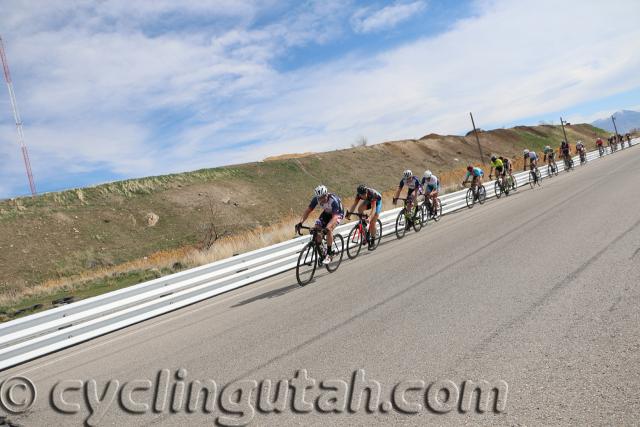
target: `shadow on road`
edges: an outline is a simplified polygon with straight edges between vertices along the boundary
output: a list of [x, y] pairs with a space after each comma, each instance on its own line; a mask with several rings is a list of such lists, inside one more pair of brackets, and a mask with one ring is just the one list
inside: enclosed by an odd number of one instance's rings
[[245, 300], [240, 301], [232, 306], [232, 308], [238, 307], [257, 301], [264, 299], [268, 299], [275, 298], [282, 296], [301, 287], [296, 284], [292, 284], [282, 288], [271, 290], [262, 294], [254, 296]]

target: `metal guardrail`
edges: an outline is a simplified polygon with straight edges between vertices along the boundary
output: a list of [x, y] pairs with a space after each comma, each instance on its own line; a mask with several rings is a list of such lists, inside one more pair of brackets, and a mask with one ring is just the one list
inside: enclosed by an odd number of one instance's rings
[[[0, 324], [0, 370], [108, 333], [238, 288], [295, 268], [299, 252], [309, 240], [308, 235], [209, 264], [73, 303]], [[466, 207], [466, 194], [468, 189], [441, 196], [443, 215]], [[401, 208], [397, 208], [381, 213], [383, 236], [394, 234], [396, 218]], [[519, 187], [528, 184], [529, 172], [521, 172], [514, 175]], [[339, 226], [336, 231], [346, 237], [353, 226], [353, 222]], [[495, 197], [494, 181], [484, 183], [488, 198]], [[597, 150], [588, 153], [587, 158], [590, 162], [600, 157]], [[546, 164], [539, 167], [543, 178], [548, 176]], [[574, 158], [574, 167], [579, 167], [579, 157]], [[564, 162], [560, 161], [558, 165], [560, 171], [564, 170]], [[610, 148], [606, 147], [605, 155], [611, 154]], [[636, 145], [639, 141], [634, 138], [631, 145]]]

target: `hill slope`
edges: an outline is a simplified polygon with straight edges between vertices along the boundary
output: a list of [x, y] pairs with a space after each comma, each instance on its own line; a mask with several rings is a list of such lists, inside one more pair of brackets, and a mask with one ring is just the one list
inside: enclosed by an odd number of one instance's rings
[[[624, 134], [633, 130], [634, 129], [640, 129], [640, 112], [628, 110], [622, 110], [614, 113], [613, 117], [615, 118], [617, 129], [619, 133]], [[599, 128], [614, 133], [614, 126], [610, 116], [609, 118], [596, 120], [592, 125]]]
[[[321, 182], [342, 196], [352, 196], [356, 185], [362, 182], [384, 191], [395, 188], [403, 169], [410, 168], [420, 174], [429, 167], [436, 174], [462, 168], [469, 162], [480, 163], [475, 136], [441, 136], [432, 134], [417, 140], [404, 140], [348, 149], [196, 171], [192, 172], [125, 181], [27, 198], [0, 201], [0, 295], [17, 294], [46, 280], [65, 277], [146, 257], [158, 251], [172, 250], [200, 244], [213, 222], [219, 235], [238, 233], [262, 225], [275, 224], [293, 213], [297, 216], [309, 201], [313, 188]], [[485, 156], [493, 152], [518, 157], [525, 146], [538, 151], [546, 144], [557, 146], [563, 134], [560, 127], [545, 125], [480, 132], [480, 138]], [[573, 125], [566, 128], [570, 142], [581, 139], [592, 145], [597, 129], [589, 125]]]

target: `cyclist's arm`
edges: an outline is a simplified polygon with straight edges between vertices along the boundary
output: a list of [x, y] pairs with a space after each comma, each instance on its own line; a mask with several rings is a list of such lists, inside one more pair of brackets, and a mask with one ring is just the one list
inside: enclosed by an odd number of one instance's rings
[[348, 211], [350, 212], [354, 212], [357, 205], [360, 200], [360, 197], [358, 196], [357, 195], [352, 205]]
[[302, 224], [305, 222], [309, 215], [314, 209], [310, 207], [306, 208], [302, 215], [301, 219], [299, 223]]

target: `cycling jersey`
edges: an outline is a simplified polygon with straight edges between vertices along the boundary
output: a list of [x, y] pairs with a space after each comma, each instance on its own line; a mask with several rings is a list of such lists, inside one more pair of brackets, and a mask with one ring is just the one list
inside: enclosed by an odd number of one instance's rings
[[544, 150], [544, 154], [547, 155], [555, 153], [553, 149], [549, 147], [550, 148], [545, 148]]
[[538, 157], [536, 153], [532, 151], [530, 152], [529, 152], [528, 156], [531, 161], [534, 161], [538, 160]]
[[505, 169], [509, 170], [511, 165], [511, 161], [509, 159], [505, 158], [502, 159]]
[[569, 145], [566, 143], [562, 143], [561, 145], [561, 149], [563, 153], [568, 153], [570, 149]]
[[419, 179], [415, 176], [413, 176], [409, 178], [404, 178], [400, 181], [399, 186], [400, 189], [402, 189], [406, 183], [407, 186], [409, 190], [414, 190], [417, 188], [421, 188], [421, 185]]
[[491, 161], [491, 166], [495, 168], [496, 170], [501, 169], [503, 168], [503, 164], [504, 165], [502, 160], [498, 158], [496, 161]]
[[603, 145], [603, 140], [599, 138], [598, 138], [596, 142], [597, 145], [599, 146]]
[[578, 151], [582, 151], [580, 150], [584, 149], [584, 145], [582, 144], [577, 144], [576, 146], [576, 150]]
[[475, 177], [480, 177], [484, 175], [484, 173], [482, 169], [477, 167], [474, 167], [472, 172], [468, 171], [467, 170], [466, 179], [473, 175]]
[[430, 175], [432, 176], [428, 179], [424, 177], [423, 178], [421, 182], [421, 183], [424, 187], [426, 185], [427, 192], [431, 192], [435, 190], [440, 188], [440, 183], [438, 179], [435, 175]]
[[319, 204], [322, 209], [324, 213], [336, 215], [343, 215], [344, 211], [340, 198], [336, 195], [332, 193], [329, 193], [326, 202], [322, 203], [319, 201], [318, 197], [314, 197], [310, 203], [309, 208], [314, 210]]
[[381, 201], [382, 197], [380, 193], [374, 189], [368, 188], [366, 188], [365, 193], [366, 194], [360, 195], [361, 194], [356, 194], [356, 200], [364, 200], [368, 202], [377, 201]]

